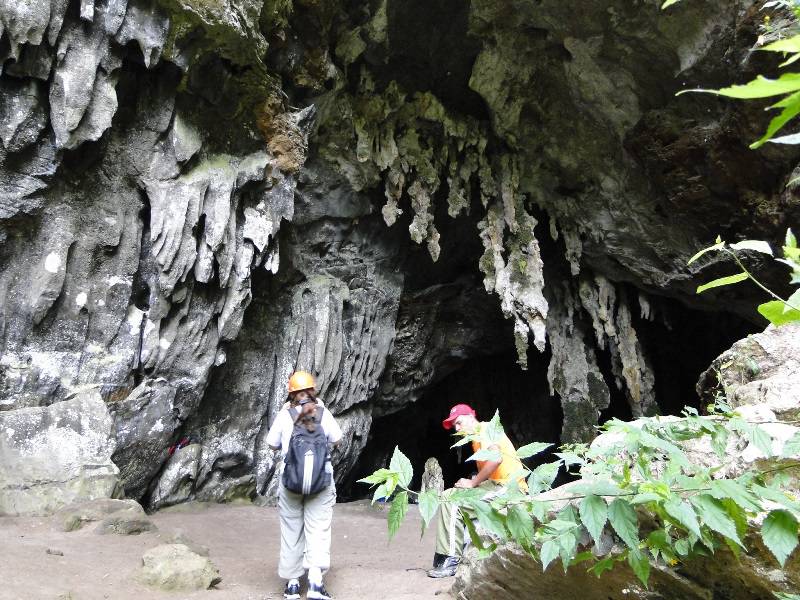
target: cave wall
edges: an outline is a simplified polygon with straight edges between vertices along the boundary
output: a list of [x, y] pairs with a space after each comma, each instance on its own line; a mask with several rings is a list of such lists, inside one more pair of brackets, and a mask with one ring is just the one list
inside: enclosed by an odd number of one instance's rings
[[[475, 359], [508, 355], [543, 378], [542, 389], [561, 402], [563, 442], [587, 439], [603, 412], [651, 413], [659, 409], [658, 359], [652, 352], [671, 306], [708, 313], [675, 326], [713, 328], [711, 356], [735, 333], [747, 331], [756, 296], [746, 288], [727, 298], [693, 295], [698, 279], [716, 274], [719, 265], [686, 266], [686, 259], [716, 235], [777, 238], [800, 214], [794, 192], [784, 189], [798, 158], [786, 149], [746, 150], [764, 122], [759, 110], [713, 99], [672, 96], [679, 88], [727, 83], [739, 72], [763, 68], [749, 53], [760, 19], [755, 2], [687, 2], [664, 14], [655, 2], [608, 0], [587, 5], [553, 0], [438, 0], [434, 2], [315, 0], [37, 0], [24, 3], [0, 0], [0, 411], [44, 409], [89, 391], [99, 393], [114, 423], [114, 458], [123, 492], [157, 507], [191, 498], [218, 499], [272, 492], [275, 457], [263, 447], [263, 434], [285, 398], [283, 383], [296, 366], [318, 375], [324, 400], [343, 424], [347, 440], [335, 457], [344, 483], [368, 441], [373, 420], [413, 409], [430, 410], [431, 390]], [[167, 452], [183, 436], [192, 440], [192, 451]]]

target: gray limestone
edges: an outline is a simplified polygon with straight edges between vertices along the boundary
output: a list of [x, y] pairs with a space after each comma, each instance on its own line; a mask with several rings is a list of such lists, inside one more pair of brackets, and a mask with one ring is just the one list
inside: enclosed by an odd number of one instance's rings
[[50, 406], [0, 411], [0, 449], [3, 459], [0, 463], [0, 514], [12, 515], [29, 514], [45, 514], [73, 502], [111, 497], [117, 489], [119, 469], [110, 460], [116, 444], [113, 434], [112, 420], [100, 395], [95, 392], [86, 392]]

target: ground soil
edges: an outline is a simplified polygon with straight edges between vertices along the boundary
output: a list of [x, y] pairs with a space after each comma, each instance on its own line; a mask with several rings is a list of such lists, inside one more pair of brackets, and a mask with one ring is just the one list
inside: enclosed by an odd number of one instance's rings
[[[0, 600], [277, 600], [282, 598], [283, 582], [276, 573], [280, 540], [277, 508], [248, 505], [209, 505], [192, 503], [158, 512], [150, 517], [159, 531], [128, 536], [96, 534], [91, 523], [80, 530], [67, 533], [56, 530], [52, 517], [0, 517]], [[420, 541], [420, 519], [415, 505], [411, 506], [405, 522], [395, 539], [388, 544], [385, 507], [364, 502], [337, 504], [334, 515], [331, 571], [326, 576], [326, 586], [336, 600], [390, 599], [394, 600], [427, 599], [451, 600], [448, 590], [453, 580], [431, 580], [423, 573], [432, 560], [434, 539], [430, 529]], [[194, 542], [209, 548], [209, 556], [219, 569], [223, 579], [216, 589], [188, 593], [155, 591], [136, 583], [134, 577], [145, 551], [166, 541], [179, 530]]]

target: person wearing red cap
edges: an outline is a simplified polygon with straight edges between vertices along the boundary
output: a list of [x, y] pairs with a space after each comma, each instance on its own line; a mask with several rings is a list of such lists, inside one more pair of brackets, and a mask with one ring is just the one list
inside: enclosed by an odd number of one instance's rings
[[[474, 488], [479, 487], [488, 491], [497, 491], [509, 482], [513, 474], [518, 473], [524, 468], [511, 441], [503, 434], [498, 441], [487, 443], [480, 441], [472, 441], [473, 452], [485, 449], [499, 453], [500, 460], [475, 460], [479, 471], [470, 478], [461, 478], [455, 484], [455, 488]], [[427, 571], [429, 577], [439, 578], [453, 576], [462, 557], [464, 545], [464, 527], [459, 511], [453, 504], [442, 503], [438, 516], [436, 546], [432, 569]], [[458, 434], [469, 435], [478, 433], [485, 424], [477, 420], [475, 409], [466, 404], [456, 404], [450, 411], [448, 416], [442, 423], [445, 430], [455, 429]], [[519, 484], [521, 489], [528, 489], [523, 478]]]

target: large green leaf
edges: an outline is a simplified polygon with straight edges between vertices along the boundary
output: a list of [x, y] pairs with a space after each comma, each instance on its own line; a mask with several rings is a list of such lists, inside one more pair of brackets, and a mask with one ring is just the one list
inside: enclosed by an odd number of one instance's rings
[[506, 539], [508, 535], [505, 524], [506, 517], [486, 502], [475, 502], [472, 507], [480, 524], [485, 530], [494, 534], [502, 539]]
[[486, 547], [483, 540], [479, 534], [478, 534], [473, 521], [469, 515], [462, 511], [461, 512], [462, 520], [468, 532], [472, 544], [479, 550], [484, 550]]
[[591, 479], [584, 477], [584, 478], [570, 486], [570, 492], [577, 494], [593, 494], [599, 496], [615, 496], [619, 495], [621, 491], [618, 485], [611, 481], [607, 480]]
[[748, 439], [766, 456], [770, 456], [773, 454], [772, 443], [772, 437], [761, 427], [757, 425], [753, 425], [751, 429], [747, 433]]
[[709, 252], [716, 251], [720, 250], [725, 247], [725, 242], [722, 241], [719, 236], [718, 236], [714, 245], [708, 247], [701, 250], [691, 257], [687, 263], [687, 265], [690, 265], [698, 259], [704, 255]]
[[506, 523], [508, 529], [515, 541], [516, 541], [525, 548], [531, 548], [534, 538], [534, 523], [530, 514], [521, 505], [513, 505], [508, 508]]
[[642, 552], [631, 550], [628, 554], [628, 562], [637, 577], [645, 587], [648, 587], [648, 581], [650, 573], [650, 563], [646, 554]]
[[560, 464], [557, 462], [553, 463], [548, 463], [540, 465], [534, 469], [528, 479], [528, 485], [531, 493], [535, 494], [551, 488], [554, 481], [558, 473]]
[[719, 501], [707, 494], [702, 494], [691, 498], [691, 502], [696, 508], [701, 521], [712, 530], [724, 536], [744, 548], [738, 534], [734, 520], [730, 517], [725, 509]]
[[767, 51], [793, 53], [800, 52], [800, 35], [797, 35], [776, 41], [758, 48], [760, 50]]
[[502, 462], [502, 457], [501, 453], [497, 450], [493, 450], [486, 448], [482, 448], [477, 452], [472, 455], [465, 460], [469, 461], [471, 460], [480, 461]]
[[713, 497], [722, 500], [727, 498], [732, 500], [746, 510], [753, 512], [760, 512], [761, 506], [759, 499], [743, 485], [735, 480], [727, 479], [713, 480], [710, 485], [710, 492]]
[[504, 437], [504, 430], [500, 420], [499, 411], [496, 411], [493, 417], [489, 422], [482, 425], [480, 432], [480, 436], [482, 445], [490, 445], [498, 442]]
[[370, 475], [364, 478], [358, 480], [358, 482], [373, 485], [379, 484], [384, 482], [390, 473], [389, 469], [381, 468], [376, 471]]
[[790, 512], [780, 509], [769, 513], [762, 525], [761, 533], [763, 542], [776, 558], [781, 566], [783, 567], [787, 559], [796, 547], [798, 543], [798, 522]]
[[699, 525], [696, 514], [691, 505], [684, 500], [673, 498], [664, 503], [664, 508], [668, 515], [689, 531], [699, 537], [701, 534]]
[[755, 149], [761, 146], [772, 138], [783, 126], [800, 113], [800, 92], [795, 92], [769, 108], [782, 108], [781, 113], [771, 120], [764, 135], [758, 140], [750, 145], [750, 149]]
[[790, 309], [785, 313], [786, 305], [783, 301], [774, 300], [769, 302], [764, 303], [758, 306], [758, 312], [763, 316], [771, 323], [778, 326], [793, 322], [800, 321], [800, 310]]
[[408, 487], [413, 477], [413, 468], [410, 461], [399, 449], [400, 448], [396, 446], [390, 462], [389, 470], [398, 474], [398, 484], [402, 487]]
[[749, 275], [743, 272], [736, 274], [716, 279], [712, 281], [697, 287], [696, 293], [699, 294], [709, 289], [735, 284], [747, 280]]
[[391, 539], [397, 532], [408, 510], [408, 496], [407, 492], [403, 491], [397, 494], [392, 502], [388, 515], [388, 519], [389, 539]]
[[560, 546], [555, 540], [547, 540], [542, 545], [540, 552], [540, 558], [543, 570], [546, 570], [548, 566], [553, 560], [559, 556]]
[[427, 490], [419, 494], [418, 499], [418, 503], [419, 511], [425, 527], [428, 526], [438, 510], [440, 503], [437, 491], [435, 490]]
[[637, 549], [639, 544], [638, 525], [638, 519], [632, 506], [622, 499], [617, 498], [609, 505], [608, 514], [608, 519], [617, 535], [632, 549]]
[[521, 447], [516, 451], [517, 457], [522, 459], [530, 457], [535, 455], [545, 450], [554, 444], [550, 443], [534, 442]]
[[601, 497], [589, 494], [581, 502], [579, 506], [579, 512], [581, 520], [593, 538], [598, 544], [608, 517], [608, 508], [605, 500]]
[[758, 75], [754, 80], [742, 85], [737, 85], [716, 90], [702, 89], [683, 90], [678, 95], [690, 92], [708, 93], [738, 99], [749, 99], [773, 97], [796, 92], [800, 89], [800, 73], [785, 73], [777, 79], [771, 79]]

